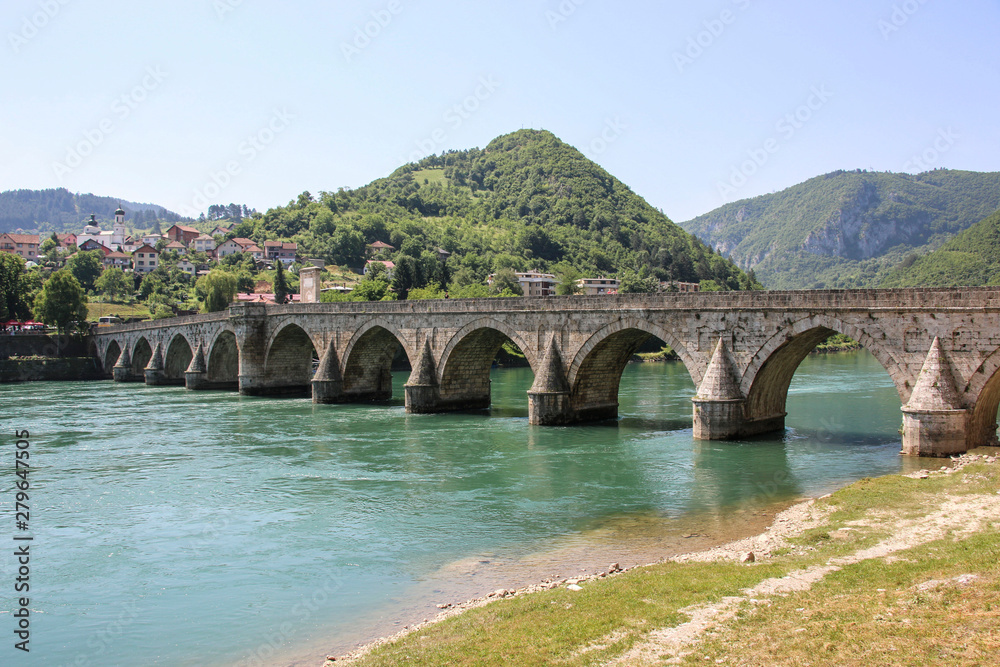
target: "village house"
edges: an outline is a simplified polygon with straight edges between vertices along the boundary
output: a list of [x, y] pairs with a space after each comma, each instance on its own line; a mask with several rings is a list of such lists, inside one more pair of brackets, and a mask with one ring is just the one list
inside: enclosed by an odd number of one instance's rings
[[660, 291], [671, 292], [700, 292], [700, 283], [680, 282], [660, 282]]
[[134, 271], [137, 273], [149, 273], [157, 268], [159, 261], [159, 252], [149, 245], [144, 245], [137, 249], [133, 255], [134, 265]]
[[246, 238], [237, 237], [221, 244], [214, 249], [214, 254], [217, 259], [221, 259], [226, 256], [238, 253], [246, 253], [251, 255], [255, 260], [259, 261], [264, 258], [264, 251], [250, 239]]
[[144, 234], [141, 239], [142, 244], [148, 245], [154, 247], [163, 238], [163, 235], [157, 233], [149, 232], [151, 233]]
[[264, 245], [265, 257], [269, 261], [280, 260], [287, 265], [292, 263], [296, 260], [297, 244], [293, 242], [270, 241], [266, 241]]
[[585, 278], [577, 281], [577, 285], [580, 289], [580, 293], [586, 295], [616, 294], [621, 282], [618, 279], [601, 277], [602, 278]]
[[202, 234], [192, 242], [191, 248], [196, 252], [200, 252], [211, 253], [214, 249], [216, 245], [215, 239], [212, 235]]
[[166, 237], [171, 241], [175, 241], [181, 243], [186, 247], [203, 233], [198, 230], [189, 226], [177, 225], [176, 224], [166, 231]]
[[394, 274], [395, 266], [394, 262], [390, 261], [374, 260], [367, 260], [363, 271], [363, 275], [368, 275], [370, 268], [373, 264], [382, 264], [385, 268], [385, 275], [387, 279], [391, 280]]
[[77, 235], [72, 233], [67, 233], [63, 234], [56, 234], [59, 246], [62, 249], [69, 249], [78, 247]]
[[102, 252], [105, 257], [112, 251], [109, 247], [102, 244], [97, 240], [92, 238], [89, 238], [79, 245], [79, 251], [84, 252], [98, 250]]
[[111, 251], [103, 257], [103, 263], [106, 268], [119, 268], [123, 270], [131, 268], [132, 257], [131, 254], [115, 251]]
[[4, 233], [0, 235], [0, 251], [17, 255], [23, 258], [27, 261], [37, 261], [40, 244], [40, 237], [36, 235], [13, 233]]
[[197, 268], [192, 262], [187, 259], [182, 259], [177, 263], [176, 268], [180, 271], [186, 273], [194, 278], [197, 272]]
[[176, 252], [181, 255], [185, 255], [187, 252], [187, 247], [183, 244], [177, 241], [172, 241], [166, 245], [163, 250], [166, 251], [172, 251]]
[[[559, 282], [555, 275], [535, 272], [514, 273], [521, 288], [524, 296], [548, 296], [555, 295], [555, 290], [556, 286]], [[488, 276], [487, 283], [491, 285], [495, 277], [495, 273]]]
[[382, 252], [391, 252], [395, 250], [394, 246], [388, 244], [380, 241], [375, 242], [367, 245], [367, 257], [373, 257], [378, 255]]

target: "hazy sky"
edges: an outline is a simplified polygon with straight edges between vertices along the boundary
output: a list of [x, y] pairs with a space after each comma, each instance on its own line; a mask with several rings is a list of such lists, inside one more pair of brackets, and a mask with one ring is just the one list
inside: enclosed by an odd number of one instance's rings
[[729, 201], [771, 192], [838, 168], [918, 172], [937, 167], [1000, 171], [1000, 2], [993, 0], [842, 0], [827, 2], [727, 0], [704, 2], [612, 2], [605, 0], [519, 0], [491, 3], [421, 0], [334, 2], [254, 0], [178, 0], [150, 3], [103, 0], [4, 0], [0, 14], [3, 39], [0, 60], [0, 189], [59, 187], [157, 204], [194, 215], [213, 203], [244, 203], [261, 210], [286, 203], [301, 192], [361, 186], [426, 153], [485, 146], [493, 137], [523, 128], [546, 129], [575, 146], [676, 221], [686, 220]]

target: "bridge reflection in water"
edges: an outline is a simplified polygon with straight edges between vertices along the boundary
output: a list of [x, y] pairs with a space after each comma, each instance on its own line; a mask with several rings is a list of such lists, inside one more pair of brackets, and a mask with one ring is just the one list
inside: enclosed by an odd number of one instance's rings
[[521, 349], [535, 376], [527, 395], [528, 416], [532, 424], [553, 425], [615, 419], [618, 415], [618, 391], [622, 372], [635, 351], [652, 336], [673, 347], [697, 388], [692, 413], [695, 438], [707, 440], [733, 439], [783, 430], [788, 389], [796, 369], [813, 348], [834, 332], [849, 335], [872, 353], [890, 375], [902, 402], [904, 454], [945, 456], [995, 441], [1000, 387], [1000, 288], [705, 293], [289, 305], [238, 304], [227, 312], [115, 327], [96, 334], [97, 354], [116, 381], [185, 385], [192, 390], [235, 389], [248, 396], [311, 392], [316, 403], [351, 403], [389, 400], [393, 395], [391, 370], [394, 358], [405, 356], [413, 369], [404, 387], [406, 409], [414, 414], [489, 408], [491, 401], [489, 370], [498, 350], [508, 340]]

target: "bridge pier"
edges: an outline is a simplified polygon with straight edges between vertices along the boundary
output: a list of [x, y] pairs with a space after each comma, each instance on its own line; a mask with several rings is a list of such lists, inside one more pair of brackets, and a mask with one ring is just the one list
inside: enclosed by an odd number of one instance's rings
[[114, 382], [137, 382], [142, 380], [138, 377], [134, 376], [132, 372], [132, 364], [130, 351], [128, 346], [124, 346], [118, 360], [112, 370], [112, 374]]
[[535, 425], [563, 425], [580, 421], [572, 405], [570, 387], [564, 371], [560, 352], [553, 335], [550, 341], [538, 373], [536, 373], [534, 383], [528, 392], [529, 408], [529, 423]]
[[903, 434], [902, 451], [903, 455], [943, 457], [965, 452], [969, 449], [968, 438], [970, 412], [962, 407], [949, 360], [941, 348], [939, 338], [935, 337], [908, 403], [901, 408], [903, 415]]
[[161, 386], [167, 384], [164, 367], [162, 347], [162, 343], [157, 343], [150, 360], [144, 370], [145, 384], [151, 386]]
[[693, 399], [693, 435], [696, 440], [722, 440], [733, 439], [746, 435], [745, 400], [739, 388], [739, 379], [735, 363], [724, 341], [720, 338], [696, 395]]
[[313, 403], [320, 404], [331, 404], [343, 402], [343, 378], [340, 370], [339, 359], [332, 341], [327, 351], [321, 360], [316, 373], [311, 381]]

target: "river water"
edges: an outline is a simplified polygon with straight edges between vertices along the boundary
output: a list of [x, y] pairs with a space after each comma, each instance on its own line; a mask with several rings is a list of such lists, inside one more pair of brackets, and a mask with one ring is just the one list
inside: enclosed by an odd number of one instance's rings
[[[821, 495], [857, 479], [900, 471], [906, 463], [899, 455], [899, 399], [886, 372], [867, 352], [808, 357], [799, 369], [789, 394], [786, 433], [747, 442], [695, 442], [690, 427], [692, 381], [678, 363], [634, 364], [625, 369], [618, 424], [555, 428], [528, 426], [525, 392], [533, 380], [528, 368], [493, 371], [494, 410], [488, 414], [406, 415], [401, 402], [372, 406], [315, 406], [307, 399], [272, 399], [107, 382], [0, 385], [3, 437], [0, 494], [2, 512], [0, 663], [42, 665], [167, 665], [320, 664], [326, 652], [342, 650], [435, 608], [432, 603], [487, 592], [509, 577], [568, 576], [595, 563], [644, 558], [667, 543], [694, 547], [746, 527], [793, 498]], [[30, 532], [31, 537], [30, 655], [13, 649], [14, 521], [14, 430], [30, 430]], [[394, 375], [398, 395], [406, 374]]]

